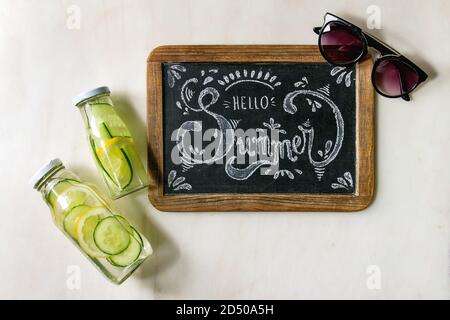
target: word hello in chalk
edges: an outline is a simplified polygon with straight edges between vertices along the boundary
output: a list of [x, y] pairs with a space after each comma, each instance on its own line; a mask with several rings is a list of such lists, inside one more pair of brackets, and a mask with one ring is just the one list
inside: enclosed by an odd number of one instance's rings
[[[241, 96], [232, 96], [232, 106], [234, 111], [241, 110], [261, 110], [259, 109], [266, 110], [270, 106], [275, 106], [275, 97], [269, 97], [265, 95], [261, 97]], [[227, 107], [230, 107], [230, 104], [226, 104]]]

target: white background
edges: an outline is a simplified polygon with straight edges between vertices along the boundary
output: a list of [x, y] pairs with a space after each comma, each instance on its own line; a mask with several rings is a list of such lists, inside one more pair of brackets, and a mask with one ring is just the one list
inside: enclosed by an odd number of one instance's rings
[[[0, 178], [1, 221], [0, 226], [0, 298], [146, 298], [150, 299], [173, 298], [381, 298], [446, 299], [450, 297], [449, 268], [450, 150], [450, 107], [448, 100], [450, 89], [450, 1], [293, 1], [137, 1], [34, 1], [0, 0]], [[146, 58], [151, 50], [160, 44], [314, 44], [318, 40], [311, 27], [321, 25], [324, 12], [331, 11], [366, 27], [367, 7], [373, 3], [381, 9], [381, 29], [372, 31], [416, 62], [432, 75], [432, 79], [414, 93], [412, 103], [378, 97], [376, 104], [376, 197], [369, 209], [357, 214], [310, 213], [158, 213], [148, 202], [145, 191], [114, 202], [114, 206], [138, 225], [154, 245], [155, 253], [134, 276], [120, 286], [108, 283], [52, 224], [48, 209], [37, 192], [28, 185], [28, 178], [51, 157], [59, 157], [85, 180], [95, 183], [105, 191], [91, 159], [84, 135], [82, 120], [70, 99], [77, 93], [101, 85], [109, 85], [119, 113], [126, 121], [137, 140], [143, 159], [146, 151], [146, 93], [145, 88]], [[81, 289], [70, 289], [67, 285], [67, 268], [73, 264], [81, 269]], [[81, 11], [80, 29], [68, 29], [68, 8], [75, 4]], [[381, 287], [377, 290], [366, 284], [372, 273], [370, 266], [379, 271]]]

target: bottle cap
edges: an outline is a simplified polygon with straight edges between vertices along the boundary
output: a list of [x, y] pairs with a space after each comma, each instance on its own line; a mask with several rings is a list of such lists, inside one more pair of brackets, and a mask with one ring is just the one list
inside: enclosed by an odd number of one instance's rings
[[37, 171], [31, 178], [29, 182], [35, 190], [37, 188], [44, 178], [46, 178], [50, 175], [56, 171], [54, 170], [59, 168], [64, 167], [62, 162], [60, 159], [56, 158], [51, 160]]
[[77, 106], [83, 102], [93, 97], [104, 94], [108, 94], [111, 92], [110, 91], [109, 87], [105, 86], [101, 86], [85, 92], [81, 93], [74, 97], [72, 101], [75, 106]]

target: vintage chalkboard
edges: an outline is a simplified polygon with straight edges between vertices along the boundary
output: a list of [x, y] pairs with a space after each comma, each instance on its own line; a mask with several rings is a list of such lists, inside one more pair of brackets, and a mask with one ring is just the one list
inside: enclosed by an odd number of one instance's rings
[[300, 211], [311, 210], [350, 211], [361, 210], [369, 204], [373, 193], [373, 91], [370, 81], [370, 58], [353, 67], [335, 67], [324, 62], [316, 46], [168, 46], [155, 49], [148, 59], [148, 104], [150, 200], [158, 208], [165, 211], [247, 210], [279, 211], [283, 210]]

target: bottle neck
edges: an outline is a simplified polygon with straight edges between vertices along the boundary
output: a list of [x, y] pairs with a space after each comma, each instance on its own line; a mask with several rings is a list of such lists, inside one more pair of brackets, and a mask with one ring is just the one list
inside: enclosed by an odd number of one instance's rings
[[48, 175], [45, 176], [39, 184], [36, 189], [45, 197], [53, 188], [59, 181], [66, 179], [76, 180], [79, 181], [79, 178], [75, 174], [68, 170], [63, 166], [60, 166], [51, 171]]
[[95, 123], [96, 114], [95, 116], [94, 108], [108, 108], [113, 106], [112, 102], [110, 98], [109, 94], [104, 94], [92, 98], [84, 102], [80, 105], [78, 107], [86, 127], [88, 130], [91, 126], [91, 123]]
[[54, 168], [50, 171], [41, 179], [36, 187], [36, 190], [41, 192], [46, 188], [48, 184], [60, 171], [64, 170], [64, 166], [62, 165], [55, 168]]

